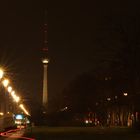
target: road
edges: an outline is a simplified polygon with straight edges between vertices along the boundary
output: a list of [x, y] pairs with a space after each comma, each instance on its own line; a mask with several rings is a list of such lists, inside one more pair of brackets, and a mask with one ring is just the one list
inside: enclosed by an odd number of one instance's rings
[[35, 127], [31, 130], [26, 130], [26, 135], [27, 137], [31, 137], [37, 140], [106, 140], [126, 140], [124, 139], [131, 140], [140, 140], [140, 132], [136, 132], [131, 129], [125, 128], [107, 128], [99, 127], [101, 128], [89, 127]]

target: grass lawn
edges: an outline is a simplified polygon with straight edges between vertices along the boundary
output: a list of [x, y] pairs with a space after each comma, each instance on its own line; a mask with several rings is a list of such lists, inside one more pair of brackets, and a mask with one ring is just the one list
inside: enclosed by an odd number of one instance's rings
[[37, 140], [140, 140], [140, 134], [139, 132], [135, 132], [130, 129], [126, 128], [107, 128], [99, 127], [101, 128], [89, 127], [34, 127], [34, 128], [26, 130], [25, 136], [28, 136], [36, 139]]

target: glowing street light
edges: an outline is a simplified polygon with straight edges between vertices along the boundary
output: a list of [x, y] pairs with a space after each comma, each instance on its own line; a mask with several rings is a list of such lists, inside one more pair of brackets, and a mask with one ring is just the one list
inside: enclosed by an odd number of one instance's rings
[[20, 97], [16, 96], [15, 95], [14, 100], [18, 103], [20, 101]]
[[[19, 103], [21, 99], [20, 98], [20, 97], [16, 95], [14, 90], [13, 90], [11, 86], [9, 86], [9, 82], [10, 84], [9, 80], [4, 78], [3, 80], [4, 71], [1, 69], [0, 70], [0, 81], [2, 78], [2, 82], [1, 80], [3, 86], [4, 86], [9, 93], [12, 97], [16, 103]], [[26, 114], [30, 116], [30, 115], [23, 105], [24, 104], [20, 104], [19, 106], [24, 112]], [[43, 63], [46, 64], [49, 62], [48, 59], [44, 59]], [[0, 112], [0, 116], [4, 115], [3, 112]]]
[[2, 112], [0, 112], [0, 116], [3, 116], [5, 114]]
[[110, 99], [108, 96], [107, 101], [111, 101], [111, 97]]
[[11, 96], [13, 97], [14, 101], [18, 103], [20, 101], [20, 97], [18, 97], [15, 93], [15, 91], [11, 91]]
[[124, 96], [128, 96], [128, 93], [123, 93]]
[[4, 74], [3, 70], [1, 68], [0, 70], [0, 79], [2, 79]]
[[19, 107], [22, 108], [24, 107], [23, 104], [20, 104]]
[[7, 89], [10, 94], [12, 91], [12, 87], [10, 86], [8, 86], [8, 89]]
[[26, 114], [30, 116], [30, 115], [26, 109], [25, 108], [23, 104], [20, 104], [19, 106], [25, 113]]
[[7, 87], [9, 83], [9, 80], [8, 79], [4, 79], [2, 82], [4, 87]]
[[13, 97], [15, 95], [15, 91], [12, 91], [11, 94]]
[[118, 99], [118, 96], [115, 96], [115, 99]]

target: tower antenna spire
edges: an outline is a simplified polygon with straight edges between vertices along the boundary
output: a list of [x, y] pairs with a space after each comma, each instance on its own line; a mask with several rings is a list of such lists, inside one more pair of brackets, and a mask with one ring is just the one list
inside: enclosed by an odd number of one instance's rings
[[43, 26], [44, 30], [44, 38], [43, 51], [45, 51], [47, 54], [48, 48], [48, 31], [47, 18], [47, 11], [45, 9], [44, 20], [44, 28]]

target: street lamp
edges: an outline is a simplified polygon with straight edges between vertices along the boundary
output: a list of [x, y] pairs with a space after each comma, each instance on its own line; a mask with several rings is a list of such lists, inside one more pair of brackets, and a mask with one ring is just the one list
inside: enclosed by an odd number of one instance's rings
[[15, 101], [18, 103], [20, 101], [20, 97], [16, 96]]
[[9, 80], [8, 79], [4, 79], [2, 82], [4, 87], [7, 87], [9, 83]]
[[[9, 107], [9, 95], [11, 95], [14, 100], [18, 105], [21, 99], [20, 97], [15, 94], [15, 92], [11, 86], [9, 86], [9, 82], [10, 84], [9, 80], [4, 78], [3, 80], [4, 71], [0, 68], [0, 81], [1, 81], [3, 86], [5, 87], [9, 94], [5, 94], [4, 98], [6, 99], [4, 101], [5, 103], [4, 107], [4, 113], [2, 111], [1, 113], [0, 111], [0, 116], [4, 115], [4, 114], [5, 113], [10, 110], [8, 109]], [[19, 107], [26, 113], [24, 114], [30, 115], [23, 105], [24, 104], [20, 104], [20, 106]], [[44, 59], [43, 62], [45, 64], [49, 63], [49, 60], [48, 59]]]
[[20, 97], [19, 97], [15, 95], [13, 98], [14, 98], [15, 102], [17, 102], [17, 104], [20, 100]]
[[15, 93], [15, 91], [12, 91], [11, 94], [14, 100], [14, 101], [18, 103], [20, 101], [20, 97], [18, 97]]
[[15, 91], [13, 90], [11, 93], [12, 97], [13, 96], [15, 95]]
[[107, 101], [111, 101], [111, 97], [110, 99], [108, 96]]
[[128, 93], [123, 93], [124, 96], [128, 96]]
[[9, 85], [7, 89], [10, 94], [12, 91], [12, 87], [10, 86]]
[[1, 68], [0, 70], [0, 79], [2, 79], [4, 74], [3, 70]]
[[23, 110], [25, 114], [30, 116], [30, 115], [26, 109], [25, 108], [23, 104], [20, 104], [19, 107]]
[[0, 116], [3, 116], [5, 114], [2, 112], [0, 112]]

